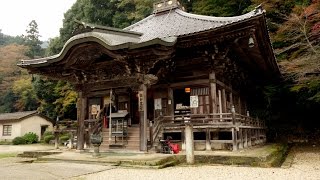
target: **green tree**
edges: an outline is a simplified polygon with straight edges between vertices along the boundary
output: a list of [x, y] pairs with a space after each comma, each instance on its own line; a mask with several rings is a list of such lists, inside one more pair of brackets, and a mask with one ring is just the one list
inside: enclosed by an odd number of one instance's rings
[[26, 30], [26, 33], [28, 33], [24, 36], [25, 40], [25, 46], [26, 44], [29, 48], [29, 49], [26, 53], [27, 56], [31, 58], [33, 58], [38, 57], [43, 55], [43, 51], [40, 45], [41, 45], [41, 41], [39, 40], [40, 34], [39, 36], [38, 26], [35, 20], [32, 20], [29, 24]]
[[251, 4], [251, 0], [235, 0], [231, 1], [219, 0], [196, 0], [198, 1], [193, 1], [192, 7], [192, 11], [197, 14], [207, 15], [212, 16], [234, 16], [243, 14], [243, 11], [248, 8]]
[[19, 97], [16, 102], [15, 107], [17, 110], [21, 111], [25, 111], [36, 110], [38, 107], [38, 101], [36, 97], [36, 94], [33, 88], [31, 81], [31, 77], [25, 77], [27, 78], [22, 78], [14, 82], [13, 87], [13, 91], [16, 96]]

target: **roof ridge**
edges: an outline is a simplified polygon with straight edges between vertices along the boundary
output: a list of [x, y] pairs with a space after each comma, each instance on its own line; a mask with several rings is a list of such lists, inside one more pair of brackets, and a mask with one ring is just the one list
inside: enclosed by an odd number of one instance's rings
[[262, 10], [261, 6], [257, 6], [255, 9], [245, 14], [240, 15], [238, 16], [222, 17], [212, 16], [200, 15], [186, 12], [179, 9], [175, 9], [175, 12], [182, 16], [189, 18], [198, 19], [198, 20], [213, 21], [235, 21], [233, 20], [238, 21], [247, 18], [253, 17], [254, 16], [259, 15], [265, 12], [266, 11]]

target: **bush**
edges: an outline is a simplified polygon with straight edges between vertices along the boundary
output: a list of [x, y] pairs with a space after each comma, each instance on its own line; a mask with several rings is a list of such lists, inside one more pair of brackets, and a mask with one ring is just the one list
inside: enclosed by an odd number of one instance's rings
[[26, 144], [26, 139], [25, 141], [24, 137], [17, 137], [12, 140], [12, 144], [15, 145]]
[[46, 135], [48, 136], [44, 136], [44, 142], [48, 144], [49, 144], [50, 141], [54, 139], [54, 135]]
[[43, 135], [43, 137], [51, 135], [53, 135], [53, 132], [51, 131], [45, 131]]
[[63, 135], [59, 137], [61, 143], [63, 143], [70, 139], [69, 135]]
[[23, 137], [25, 140], [27, 144], [31, 144], [39, 142], [38, 141], [38, 135], [32, 132], [28, 132], [30, 133], [26, 133]]

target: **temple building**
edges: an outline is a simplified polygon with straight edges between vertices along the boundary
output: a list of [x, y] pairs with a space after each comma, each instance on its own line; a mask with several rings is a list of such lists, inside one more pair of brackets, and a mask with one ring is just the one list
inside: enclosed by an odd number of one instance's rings
[[185, 149], [184, 126], [186, 122], [193, 125], [195, 150], [231, 149], [235, 150], [266, 142], [266, 128], [263, 121], [250, 117], [249, 110], [248, 98], [256, 93], [256, 87], [278, 79], [280, 75], [279, 69], [274, 56], [267, 28], [265, 11], [259, 6], [250, 12], [240, 16], [230, 17], [216, 17], [197, 15], [185, 12], [178, 0], [165, 0], [154, 4], [154, 10], [152, 14], [144, 19], [124, 29], [119, 29], [83, 23], [79, 23], [79, 27], [74, 31], [74, 35], [67, 41], [59, 54], [39, 59], [21, 61], [18, 66], [29, 70], [29, 73], [42, 75], [54, 79], [67, 81], [73, 84], [78, 94], [77, 111], [78, 109], [77, 149], [83, 149], [85, 144], [89, 144], [88, 137], [92, 134], [103, 134], [103, 140], [100, 150], [106, 150], [112, 148], [130, 149], [144, 151], [156, 148], [160, 139], [165, 139], [170, 135], [174, 142], [181, 144], [182, 149]]

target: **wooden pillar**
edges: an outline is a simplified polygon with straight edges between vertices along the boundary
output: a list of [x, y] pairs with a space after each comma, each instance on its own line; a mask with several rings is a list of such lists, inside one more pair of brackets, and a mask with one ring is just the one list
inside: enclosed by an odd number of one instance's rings
[[168, 115], [172, 117], [172, 120], [174, 120], [174, 100], [173, 89], [169, 87], [168, 88]]
[[[218, 90], [219, 104], [219, 113], [222, 113], [222, 107], [221, 94], [221, 90]], [[222, 115], [220, 115], [220, 121], [222, 121]]]
[[247, 148], [248, 146], [248, 129], [245, 129], [244, 132], [244, 148]]
[[211, 151], [212, 149], [210, 141], [211, 140], [210, 133], [210, 129], [206, 129], [206, 151]]
[[238, 101], [238, 110], [239, 114], [243, 114], [242, 110], [241, 99], [240, 95], [239, 94]]
[[84, 123], [86, 112], [87, 103], [87, 99], [84, 95], [83, 92], [79, 92], [79, 103], [80, 105], [78, 107], [80, 106], [80, 116], [78, 118], [78, 129], [77, 146], [77, 150], [83, 150], [84, 148], [84, 141], [85, 127]]
[[222, 112], [225, 113], [227, 112], [227, 101], [225, 87], [223, 87], [222, 92]]
[[217, 92], [216, 81], [216, 77], [214, 72], [213, 72], [209, 74], [210, 87], [211, 103], [212, 107], [211, 111], [212, 113], [216, 113], [218, 112], [217, 105]]
[[186, 150], [186, 143], [185, 132], [183, 129], [181, 132], [181, 138], [182, 142], [181, 147], [182, 150]]
[[194, 164], [195, 161], [194, 156], [194, 144], [193, 131], [193, 127], [191, 123], [186, 123], [185, 126], [185, 131], [186, 147], [186, 160], [188, 164]]
[[248, 129], [248, 147], [251, 147], [252, 145], [252, 129]]
[[235, 125], [236, 127], [236, 122], [235, 109], [233, 105], [231, 112], [232, 112], [232, 125], [233, 123], [232, 131], [232, 135], [233, 147], [233, 151], [239, 150], [238, 149], [238, 144], [237, 140], [238, 142], [237, 135], [237, 131]]
[[147, 151], [147, 129], [148, 125], [147, 120], [147, 86], [144, 84], [143, 83], [140, 87], [139, 93], [139, 108], [140, 126], [140, 150], [143, 151]]
[[243, 132], [244, 131], [242, 127], [240, 130], [239, 128], [239, 138], [238, 139], [240, 140], [239, 145], [239, 149], [243, 149], [244, 147], [243, 133]]

